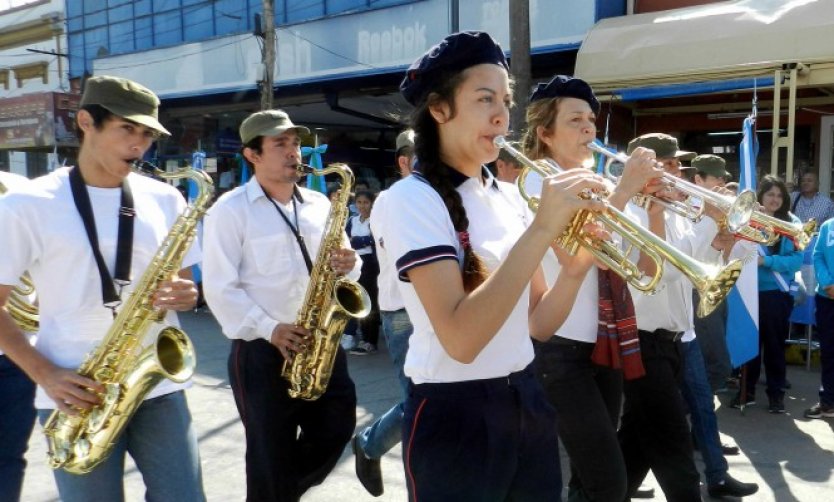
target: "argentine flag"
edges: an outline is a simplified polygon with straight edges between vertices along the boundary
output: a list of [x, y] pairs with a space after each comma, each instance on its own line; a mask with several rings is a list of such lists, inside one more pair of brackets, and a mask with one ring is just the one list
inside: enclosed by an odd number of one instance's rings
[[[742, 259], [745, 263], [740, 276], [728, 297], [728, 317], [726, 333], [726, 340], [732, 366], [737, 367], [754, 358], [758, 353], [759, 343], [757, 245], [747, 241], [738, 241], [732, 251], [729, 259]], [[755, 118], [749, 115], [743, 122], [743, 136], [740, 146], [740, 168], [739, 191], [748, 189], [755, 190], [757, 186], [756, 173], [756, 157], [758, 153], [758, 144], [755, 128]]]
[[[205, 166], [206, 152], [199, 150], [192, 153], [191, 167], [196, 170], [204, 170]], [[188, 198], [189, 202], [193, 202], [198, 195], [198, 187], [195, 181], [188, 179]], [[194, 264], [192, 267], [192, 278], [195, 283], [202, 283], [201, 269], [199, 264]], [[202, 243], [202, 219], [197, 226], [197, 235], [196, 237], [201, 247]]]

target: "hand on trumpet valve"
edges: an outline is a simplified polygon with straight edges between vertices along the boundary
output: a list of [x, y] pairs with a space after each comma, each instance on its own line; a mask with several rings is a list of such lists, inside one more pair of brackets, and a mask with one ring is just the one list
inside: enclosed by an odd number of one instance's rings
[[625, 193], [630, 198], [640, 193], [652, 193], [658, 190], [661, 186], [660, 178], [663, 176], [664, 172], [662, 168], [658, 167], [655, 151], [638, 146], [634, 151], [625, 164], [623, 172], [618, 182], [617, 191]]
[[600, 211], [605, 208], [605, 203], [590, 193], [605, 190], [605, 184], [602, 178], [588, 171], [577, 169], [562, 172], [545, 178], [542, 185], [541, 197], [534, 222], [547, 230], [549, 234], [557, 235], [561, 233], [576, 213], [581, 210]]

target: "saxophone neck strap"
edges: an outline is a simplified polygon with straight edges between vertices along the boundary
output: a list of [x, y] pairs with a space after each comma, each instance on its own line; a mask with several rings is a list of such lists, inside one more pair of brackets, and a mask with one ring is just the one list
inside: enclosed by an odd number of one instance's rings
[[111, 277], [100, 250], [94, 215], [88, 191], [79, 167], [75, 166], [69, 173], [70, 185], [75, 205], [82, 219], [100, 276], [104, 306], [111, 309], [115, 317], [115, 309], [120, 305], [122, 288], [131, 282], [130, 278], [133, 242], [135, 214], [134, 203], [131, 189], [126, 178], [122, 181], [117, 241], [115, 276]]
[[313, 266], [304, 238], [301, 234], [298, 219], [298, 208], [296, 204], [297, 198], [303, 202], [296, 186], [294, 192], [291, 198], [293, 207], [293, 213], [295, 222], [294, 226], [286, 214], [278, 205], [275, 201], [267, 192], [261, 184], [261, 187], [265, 196], [273, 205], [294, 236], [304, 259], [309, 274], [311, 275]]

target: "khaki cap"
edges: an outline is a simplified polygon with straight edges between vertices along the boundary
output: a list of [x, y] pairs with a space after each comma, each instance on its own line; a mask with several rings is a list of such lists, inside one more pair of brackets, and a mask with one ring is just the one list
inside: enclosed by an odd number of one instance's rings
[[170, 136], [172, 134], [158, 121], [158, 109], [161, 101], [151, 90], [137, 83], [127, 79], [109, 76], [95, 76], [87, 79], [79, 106], [94, 105], [101, 106], [115, 115], [150, 128], [164, 135]]
[[711, 175], [716, 177], [729, 179], [733, 176], [726, 169], [726, 163], [724, 159], [719, 156], [710, 154], [696, 156], [691, 162], [691, 166], [699, 171], [707, 175]]
[[253, 139], [260, 136], [277, 136], [289, 130], [293, 129], [298, 133], [309, 133], [309, 128], [302, 126], [296, 126], [290, 119], [287, 113], [282, 110], [266, 110], [251, 114], [240, 125], [239, 132], [241, 139], [244, 144], [248, 143]]
[[696, 152], [682, 151], [679, 148], [677, 139], [671, 135], [660, 133], [650, 133], [639, 136], [628, 143], [627, 152], [629, 155], [638, 147], [643, 147], [655, 151], [657, 159], [670, 158], [678, 158], [684, 160], [690, 160], [696, 156]]

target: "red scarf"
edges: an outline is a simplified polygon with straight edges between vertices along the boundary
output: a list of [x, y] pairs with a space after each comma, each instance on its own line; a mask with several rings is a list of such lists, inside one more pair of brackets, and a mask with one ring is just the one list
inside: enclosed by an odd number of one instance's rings
[[638, 379], [646, 374], [642, 363], [638, 333], [632, 298], [624, 280], [616, 274], [608, 270], [600, 270], [598, 274], [599, 308], [598, 336], [592, 355], [592, 362], [598, 365], [618, 369], [622, 368], [625, 380]]

